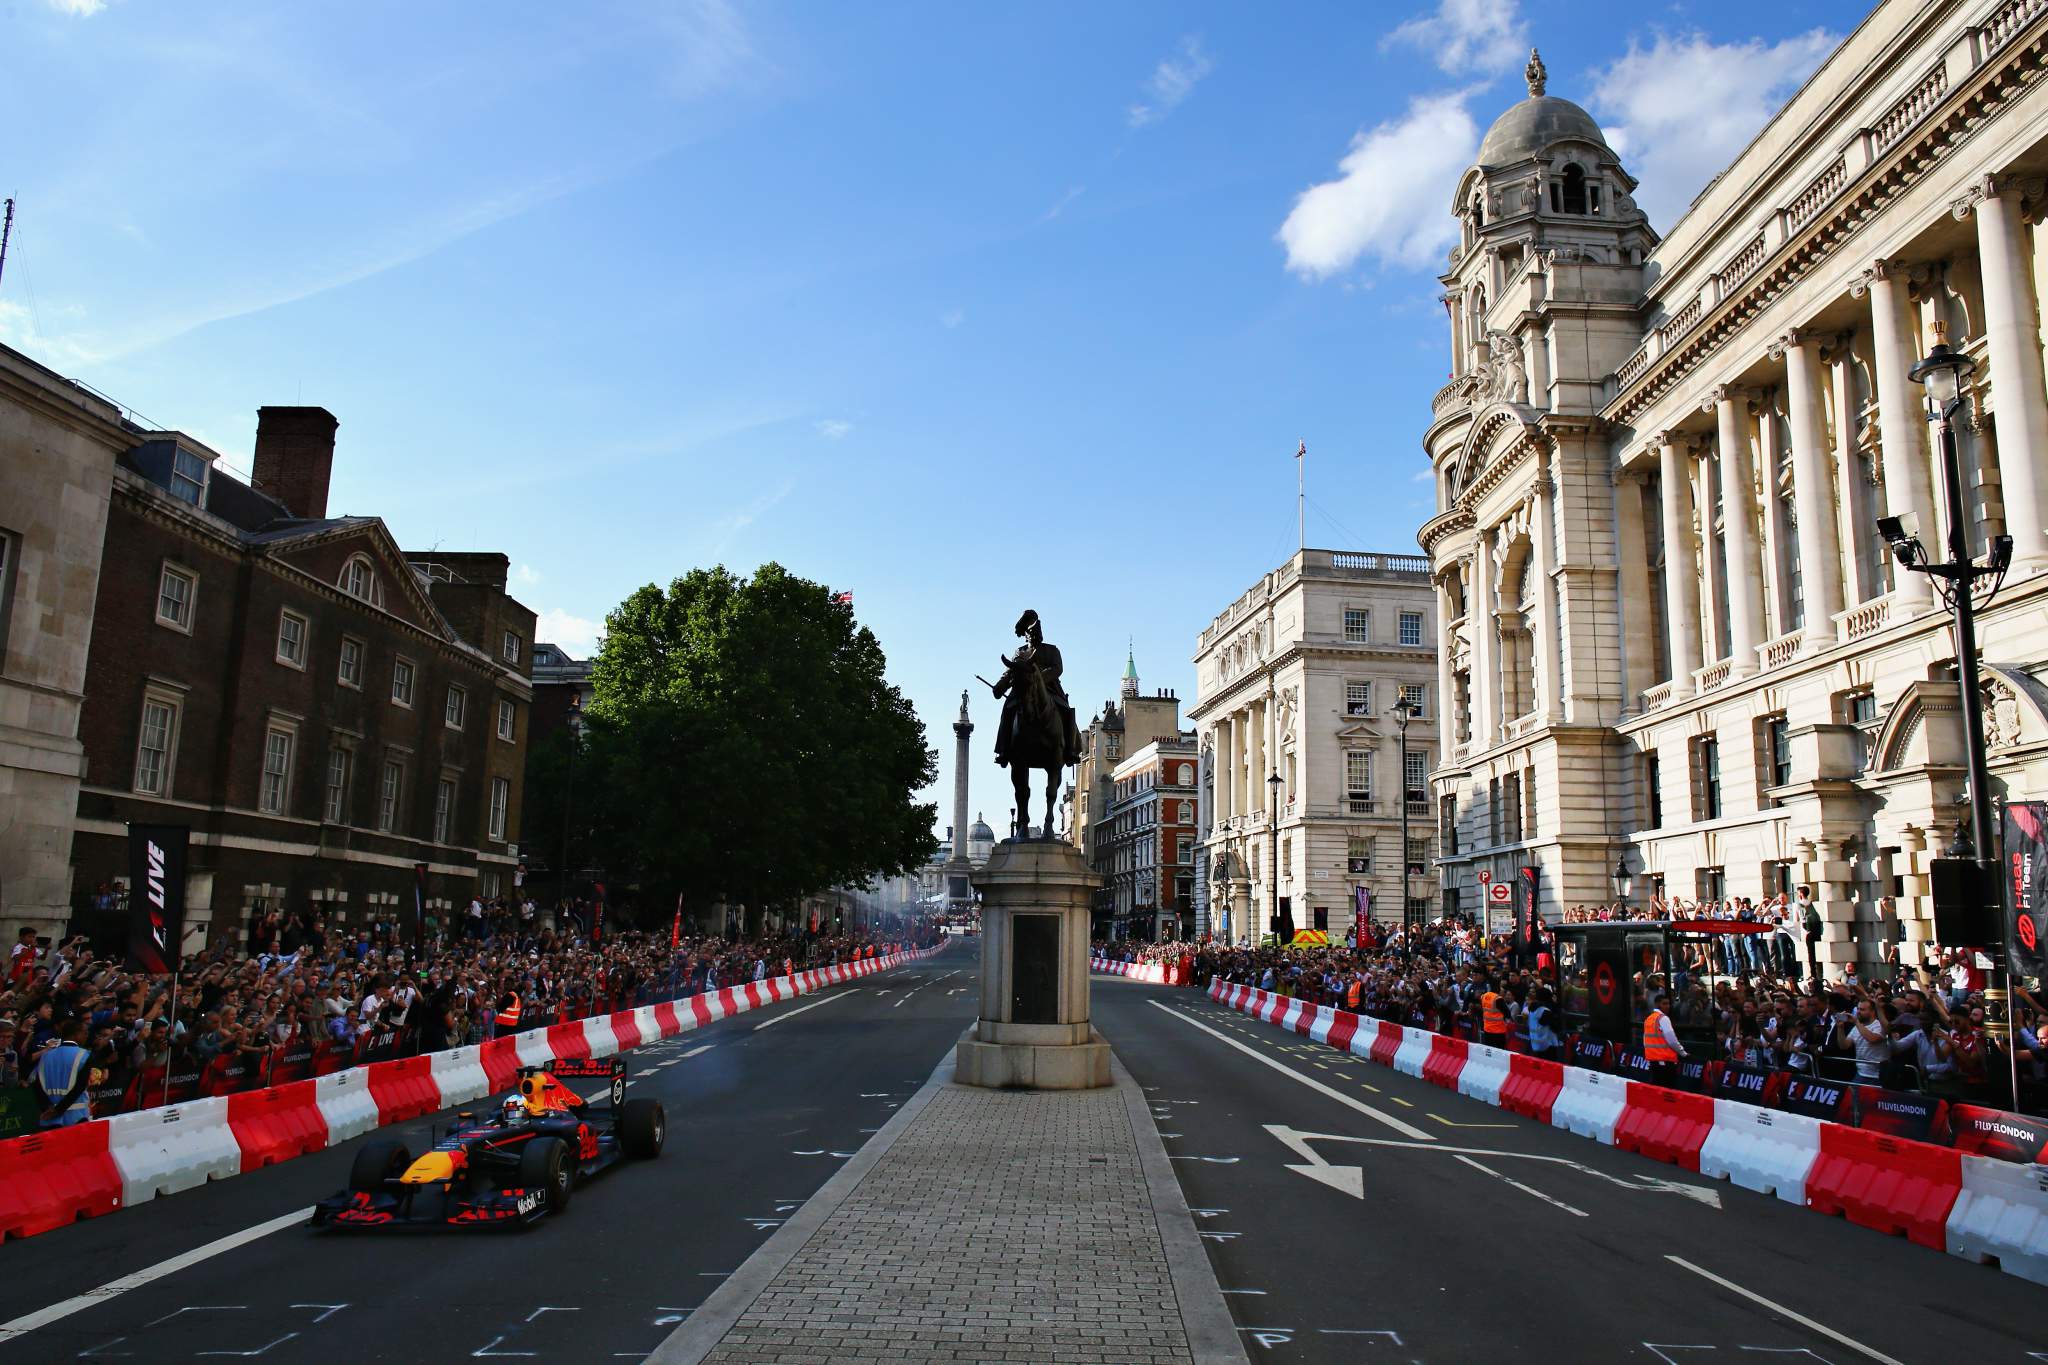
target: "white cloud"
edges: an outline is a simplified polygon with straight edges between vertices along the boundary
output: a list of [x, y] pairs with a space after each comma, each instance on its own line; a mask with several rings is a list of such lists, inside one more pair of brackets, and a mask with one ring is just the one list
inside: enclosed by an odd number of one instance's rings
[[939, 320], [942, 326], [948, 329], [958, 328], [966, 320], [966, 314], [964, 310], [958, 307], [947, 310], [941, 314]]
[[1062, 215], [1066, 209], [1086, 192], [1086, 185], [1077, 185], [1070, 188], [1047, 210], [1036, 220], [1040, 224], [1052, 221]]
[[1288, 269], [1310, 279], [1328, 278], [1369, 255], [1390, 266], [1419, 267], [1437, 264], [1456, 238], [1457, 222], [1448, 207], [1459, 176], [1475, 156], [1480, 132], [1465, 105], [1470, 91], [1415, 97], [1402, 117], [1356, 135], [1339, 166], [1339, 177], [1311, 187], [1300, 195], [1276, 235], [1286, 249]]
[[515, 567], [512, 574], [513, 581], [523, 587], [531, 587], [541, 582], [541, 574], [530, 565], [521, 563]]
[[1387, 35], [1381, 46], [1411, 45], [1429, 54], [1442, 71], [1453, 74], [1476, 72], [1492, 74], [1521, 63], [1529, 48], [1526, 26], [1519, 13], [1519, 0], [1440, 0], [1436, 12], [1408, 20]]
[[1667, 231], [1714, 175], [1722, 171], [1840, 41], [1840, 36], [1818, 28], [1771, 44], [1755, 38], [1739, 43], [1715, 43], [1702, 33], [1660, 34], [1648, 49], [1632, 42], [1628, 52], [1595, 77], [1592, 101], [1612, 145], [1642, 185], [1635, 196], [1658, 230]]
[[50, 8], [58, 12], [79, 18], [90, 17], [102, 11], [105, 6], [105, 0], [46, 0]]
[[538, 640], [559, 645], [575, 657], [586, 658], [595, 651], [603, 626], [603, 622], [577, 616], [558, 608], [550, 608], [537, 613], [536, 634]]
[[1162, 119], [1190, 95], [1197, 84], [1213, 70], [1213, 61], [1202, 49], [1199, 37], [1190, 35], [1182, 39], [1175, 54], [1162, 59], [1143, 86], [1144, 100], [1132, 105], [1128, 112], [1128, 124], [1133, 127], [1143, 127]]
[[851, 421], [840, 419], [820, 419], [813, 424], [818, 434], [830, 440], [838, 440], [850, 433], [854, 425]]
[[1422, 483], [1428, 483], [1433, 481], [1435, 477], [1435, 470], [1429, 466], [1415, 472], [1411, 477], [1411, 482]]

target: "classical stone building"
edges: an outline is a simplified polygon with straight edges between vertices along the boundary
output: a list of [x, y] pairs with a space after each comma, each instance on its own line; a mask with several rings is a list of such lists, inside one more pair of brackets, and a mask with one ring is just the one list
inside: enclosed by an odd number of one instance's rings
[[[1402, 861], [1428, 868], [1433, 830], [1426, 794], [1438, 716], [1437, 624], [1427, 562], [1419, 557], [1304, 549], [1258, 581], [1202, 631], [1195, 656], [1200, 698], [1189, 712], [1200, 740], [1207, 916], [1196, 931], [1237, 940], [1260, 937], [1283, 912], [1294, 928], [1350, 929], [1360, 887], [1369, 892], [1371, 916], [1380, 923], [1400, 923]], [[1411, 878], [1410, 897], [1424, 914], [1436, 913], [1427, 874]], [[1410, 707], [1405, 774], [1395, 707]], [[1409, 806], [1411, 847], [1400, 848], [1403, 797]]]
[[1107, 935], [1114, 909], [1108, 881], [1111, 869], [1102, 836], [1114, 792], [1113, 771], [1132, 754], [1155, 741], [1174, 742], [1181, 734], [1180, 701], [1172, 690], [1157, 689], [1149, 696], [1142, 693], [1133, 655], [1129, 655], [1117, 699], [1105, 702], [1098, 713], [1080, 731], [1080, 756], [1070, 791], [1066, 838], [1080, 849], [1090, 868], [1105, 879], [1095, 898], [1094, 916], [1096, 932]]
[[115, 460], [133, 441], [115, 405], [0, 345], [0, 917], [10, 938], [19, 924], [55, 935], [69, 919], [71, 830], [85, 758], [79, 731]]
[[1114, 767], [1098, 845], [1108, 879], [1109, 937], [1161, 941], [1193, 933], [1193, 888], [1197, 860], [1195, 844], [1198, 752], [1195, 734], [1190, 732], [1149, 742]]
[[379, 518], [326, 514], [336, 420], [322, 408], [269, 408], [260, 410], [252, 486], [218, 467], [216, 453], [181, 432], [132, 430], [116, 465], [79, 727], [86, 762], [71, 847], [76, 905], [127, 877], [126, 822], [163, 822], [191, 827], [187, 926], [194, 939], [234, 938], [255, 910], [322, 908], [332, 922], [349, 926], [409, 909], [419, 867], [428, 909], [445, 913], [477, 894], [510, 893], [516, 875], [534, 614], [506, 594], [507, 557], [500, 554], [402, 554]]
[[1630, 197], [1636, 184], [1583, 109], [1546, 93], [1540, 60], [1531, 58], [1529, 97], [1500, 115], [1448, 207], [1463, 226], [1444, 281], [1454, 362], [1424, 442], [1436, 473], [1438, 512], [1422, 529], [1442, 618], [1441, 686], [1452, 705], [1437, 772], [1446, 895], [1470, 905], [1480, 877], [1538, 869], [1544, 913], [1617, 897], [1617, 863], [1631, 874], [1632, 894], [1714, 898], [1813, 886], [1827, 922], [1824, 962], [1877, 955], [1879, 895], [1894, 895], [1909, 944], [1931, 938], [1927, 868], [1960, 816], [1962, 745], [1949, 622], [1922, 576], [1896, 570], [1873, 529], [1878, 516], [1913, 514], [1931, 542], [1945, 523], [1921, 391], [1907, 372], [1937, 337], [1936, 324], [1976, 363], [1962, 443], [1972, 543], [2012, 535], [2016, 562], [1981, 626], [1996, 794], [2048, 793], [2048, 573], [2048, 402], [2040, 330], [2048, 235], [2035, 222], [2048, 201], [2048, 7], [2026, 0], [1932, 6], [1891, 0], [1878, 7], [1661, 239]]

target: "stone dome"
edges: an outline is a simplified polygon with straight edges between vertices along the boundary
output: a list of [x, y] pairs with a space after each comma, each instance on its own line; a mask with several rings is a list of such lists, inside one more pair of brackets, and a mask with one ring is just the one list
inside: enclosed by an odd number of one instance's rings
[[1484, 166], [1504, 165], [1538, 155], [1555, 143], [1566, 140], [1586, 141], [1606, 149], [1607, 145], [1597, 121], [1584, 109], [1570, 101], [1546, 95], [1547, 72], [1534, 49], [1524, 73], [1530, 96], [1505, 111], [1488, 130], [1477, 154], [1477, 164]]
[[995, 837], [994, 832], [982, 819], [978, 818], [969, 831], [969, 842], [982, 841], [993, 842]]

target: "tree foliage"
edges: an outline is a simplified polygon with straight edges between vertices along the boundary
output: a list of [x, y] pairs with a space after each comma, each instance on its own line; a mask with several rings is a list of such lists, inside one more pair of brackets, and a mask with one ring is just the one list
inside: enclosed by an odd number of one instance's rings
[[799, 578], [771, 562], [746, 579], [720, 567], [693, 571], [662, 589], [652, 583], [631, 594], [607, 619], [606, 636], [593, 665], [589, 731], [577, 777], [578, 805], [590, 793], [594, 853], [648, 885], [681, 890], [699, 907], [721, 898], [755, 907], [787, 905], [810, 893], [914, 869], [935, 854], [935, 806], [911, 798], [936, 779], [936, 761], [912, 704], [885, 678], [886, 659], [876, 637], [824, 586]]

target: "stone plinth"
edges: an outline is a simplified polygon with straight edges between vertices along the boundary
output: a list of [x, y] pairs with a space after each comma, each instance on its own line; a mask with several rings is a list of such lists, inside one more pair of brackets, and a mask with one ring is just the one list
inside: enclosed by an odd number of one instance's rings
[[982, 1087], [1067, 1090], [1110, 1085], [1109, 1045], [1090, 1026], [1088, 965], [1091, 893], [1099, 882], [1073, 846], [1062, 841], [1012, 839], [999, 844], [974, 881], [982, 896], [981, 1008], [973, 1036], [957, 1045], [956, 1080]]

